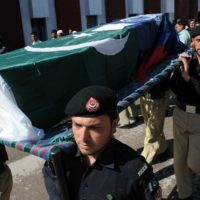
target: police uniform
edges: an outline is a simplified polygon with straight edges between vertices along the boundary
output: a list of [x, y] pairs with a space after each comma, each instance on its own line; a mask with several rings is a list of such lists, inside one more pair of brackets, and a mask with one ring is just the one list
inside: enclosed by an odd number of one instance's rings
[[10, 195], [13, 183], [12, 180], [12, 175], [10, 169], [5, 163], [8, 159], [8, 156], [4, 145], [0, 144], [0, 199], [3, 200], [8, 200], [10, 197]]
[[132, 149], [126, 145], [115, 139], [112, 139], [107, 146], [93, 166], [89, 166], [85, 163], [83, 157], [78, 150], [76, 155], [72, 157], [66, 157], [66, 166], [68, 178], [69, 188], [72, 200], [134, 200], [146, 200], [159, 199], [160, 194], [160, 190], [158, 182], [155, 176], [152, 171], [152, 169], [139, 154]]
[[[174, 164], [175, 172], [179, 194], [179, 197], [184, 199], [192, 195], [192, 187], [191, 170], [199, 174], [200, 172], [200, 65], [197, 59], [191, 59], [190, 64], [189, 71], [190, 79], [187, 83], [182, 77], [180, 68], [177, 68], [172, 77], [170, 81], [170, 86], [172, 90], [177, 96], [177, 101], [173, 116], [174, 147]], [[200, 36], [200, 29], [198, 33]]]
[[168, 104], [168, 83], [169, 77], [166, 78], [162, 79], [161, 82], [151, 88], [145, 95], [140, 98], [141, 111], [144, 119], [145, 127], [145, 133], [144, 146], [143, 150], [141, 154], [145, 158], [148, 163], [152, 163], [155, 157], [167, 151], [167, 144], [165, 138], [165, 136], [163, 130], [165, 115], [166, 108]]
[[[147, 200], [160, 199], [161, 195], [161, 190], [152, 169], [146, 162], [142, 156], [128, 146], [113, 138], [108, 143], [103, 151], [99, 156], [94, 164], [90, 166], [88, 166], [80, 152], [78, 150], [76, 156], [67, 157], [65, 162], [67, 171], [68, 181], [70, 189], [69, 189], [72, 200], [131, 200]], [[118, 116], [117, 109], [117, 99], [115, 93], [109, 88], [102, 86], [90, 86], [85, 88], [76, 94], [68, 103], [66, 109], [66, 114], [69, 116], [81, 116], [88, 117], [97, 116], [107, 114], [114, 119]]]

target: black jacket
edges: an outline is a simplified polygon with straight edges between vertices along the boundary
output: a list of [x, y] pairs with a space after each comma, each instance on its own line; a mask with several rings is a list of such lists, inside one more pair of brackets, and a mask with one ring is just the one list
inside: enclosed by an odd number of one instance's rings
[[190, 77], [190, 79], [188, 82], [183, 79], [182, 77], [180, 68], [177, 68], [172, 76], [171, 80], [170, 81], [170, 87], [172, 91], [176, 94], [178, 100], [183, 103], [195, 106], [200, 106], [200, 64], [199, 64], [197, 59], [192, 59], [190, 63], [189, 73]]
[[8, 159], [8, 156], [4, 145], [0, 144], [0, 174], [4, 172], [5, 168], [5, 163]]
[[157, 180], [153, 172], [151, 167], [145, 162], [144, 158], [132, 149], [126, 145], [115, 139], [112, 139], [105, 149], [101, 154], [93, 166], [87, 166], [82, 156], [79, 151], [76, 155], [70, 158], [67, 158], [65, 162], [66, 166], [69, 186], [70, 195], [72, 200], [104, 200], [108, 199], [117, 200], [154, 200], [156, 195], [158, 195], [160, 188]]
[[0, 163], [2, 163], [3, 161], [3, 163], [7, 161], [8, 160], [8, 156], [4, 145], [0, 144]]

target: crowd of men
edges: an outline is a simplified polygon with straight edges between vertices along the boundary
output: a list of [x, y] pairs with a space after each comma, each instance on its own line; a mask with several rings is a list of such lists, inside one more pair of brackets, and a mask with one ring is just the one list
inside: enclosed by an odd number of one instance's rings
[[[51, 38], [52, 40], [65, 36], [65, 34], [63, 30], [61, 29], [58, 30], [54, 29], [51, 31]], [[41, 41], [39, 37], [39, 35], [36, 31], [32, 31], [34, 32], [31, 32], [31, 36], [32, 44], [33, 45], [41, 43]], [[68, 34], [75, 34], [77, 31], [74, 30], [73, 32], [70, 28]]]
[[[72, 128], [77, 148], [73, 155], [65, 157], [67, 181], [70, 193], [70, 199], [75, 200], [81, 199], [94, 200], [101, 200], [105, 199], [112, 200], [158, 200], [162, 198], [162, 190], [159, 185], [157, 178], [153, 172], [152, 164], [154, 159], [166, 153], [168, 149], [163, 130], [165, 112], [168, 102], [168, 94], [169, 88], [176, 96], [176, 104], [173, 116], [174, 160], [174, 166], [178, 192], [178, 199], [193, 200], [192, 183], [192, 172], [200, 174], [200, 97], [200, 26], [194, 25], [195, 21], [191, 19], [191, 26], [186, 30], [184, 20], [178, 19], [175, 24], [175, 28], [177, 31], [181, 41], [189, 48], [193, 48], [195, 52], [193, 58], [184, 51], [178, 56], [182, 64], [176, 68], [174, 72], [164, 79], [143, 96], [141, 98], [141, 109], [146, 128], [145, 133], [144, 148], [141, 154], [114, 138], [114, 134], [119, 122], [119, 117], [117, 109], [117, 94], [110, 88], [103, 86], [95, 85], [84, 88], [72, 97], [66, 106], [65, 114], [72, 119]], [[0, 187], [1, 195], [0, 199], [8, 200], [12, 186], [12, 178], [10, 170], [6, 164], [7, 156], [4, 146], [1, 145], [0, 174]], [[56, 200], [61, 199], [61, 192], [53, 170], [51, 163], [46, 163], [43, 170], [46, 186], [50, 200]], [[51, 34], [53, 39], [63, 36], [62, 30], [52, 30]], [[37, 33], [32, 32], [31, 36], [33, 44], [40, 43]]]

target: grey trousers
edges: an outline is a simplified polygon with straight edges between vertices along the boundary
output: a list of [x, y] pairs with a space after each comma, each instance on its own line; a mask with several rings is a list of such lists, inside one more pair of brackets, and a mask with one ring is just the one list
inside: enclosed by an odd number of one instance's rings
[[194, 173], [200, 174], [200, 114], [196, 114], [188, 113], [183, 111], [177, 107], [176, 107], [174, 111], [173, 120], [174, 145], [174, 166], [177, 185], [179, 196], [179, 198], [186, 198], [192, 194], [192, 178], [191, 171], [196, 172]]

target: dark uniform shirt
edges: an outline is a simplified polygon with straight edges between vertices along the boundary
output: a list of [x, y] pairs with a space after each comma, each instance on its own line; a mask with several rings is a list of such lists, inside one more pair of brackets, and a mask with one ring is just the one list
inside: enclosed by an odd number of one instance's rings
[[0, 144], [0, 162], [6, 162], [8, 160], [8, 156], [4, 145]]
[[190, 79], [188, 82], [183, 79], [182, 77], [180, 68], [177, 68], [172, 76], [171, 80], [170, 81], [170, 86], [173, 92], [176, 94], [178, 101], [183, 102], [183, 103], [195, 106], [200, 106], [200, 64], [199, 64], [197, 59], [192, 59], [190, 63], [189, 73], [190, 77]]
[[5, 167], [4, 163], [8, 160], [8, 156], [4, 145], [0, 144], [0, 174], [4, 171]]
[[159, 199], [161, 191], [157, 180], [155, 176], [152, 171], [152, 169], [138, 153], [126, 145], [122, 143], [115, 139], [112, 139], [106, 148], [101, 154], [93, 166], [88, 166], [84, 161], [83, 157], [78, 153], [75, 157], [67, 158], [65, 162], [66, 163], [67, 173], [69, 184], [69, 188], [72, 200], [131, 200], [148, 200]]

